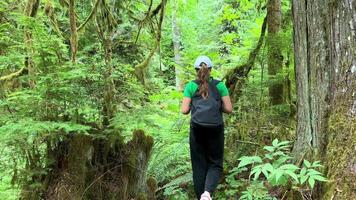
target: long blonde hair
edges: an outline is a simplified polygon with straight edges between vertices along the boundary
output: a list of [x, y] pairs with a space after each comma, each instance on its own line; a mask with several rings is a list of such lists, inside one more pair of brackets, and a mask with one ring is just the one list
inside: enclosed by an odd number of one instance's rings
[[208, 92], [208, 82], [210, 78], [210, 70], [206, 64], [207, 63], [201, 63], [201, 67], [198, 71], [197, 76], [197, 78], [200, 84], [199, 85], [199, 90], [198, 88], [199, 93], [204, 99], [208, 98], [209, 93]]

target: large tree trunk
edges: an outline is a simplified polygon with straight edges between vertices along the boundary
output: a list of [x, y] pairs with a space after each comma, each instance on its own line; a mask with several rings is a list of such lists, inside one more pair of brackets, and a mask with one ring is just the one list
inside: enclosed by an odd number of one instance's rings
[[282, 20], [281, 4], [281, 0], [268, 0], [267, 7], [267, 17], [268, 37], [267, 41], [268, 49], [268, 73], [271, 78], [269, 89], [269, 95], [271, 100], [271, 104], [274, 105], [283, 104], [283, 85], [282, 80], [275, 77], [275, 76], [282, 71], [283, 58], [282, 56], [279, 38], [279, 33], [281, 28]]
[[179, 0], [174, 0], [173, 3], [172, 23], [172, 30], [174, 51], [175, 61], [175, 73], [176, 87], [178, 91], [182, 91], [183, 87], [182, 83], [180, 79], [181, 71], [180, 69], [181, 65], [180, 43], [180, 38], [181, 36], [178, 24], [177, 23], [178, 2], [178, 1]]
[[356, 34], [355, 30], [356, 24], [356, 17], [355, 13], [356, 7], [355, 1], [351, 0], [326, 1], [318, 0], [293, 0], [294, 32], [295, 60], [297, 87], [298, 120], [297, 131], [297, 139], [294, 145], [293, 151], [297, 158], [303, 158], [305, 154], [309, 154], [318, 159], [323, 159], [327, 175], [330, 181], [326, 183], [320, 196], [324, 199], [356, 199], [356, 157], [354, 153], [356, 146], [356, 118], [356, 90]]

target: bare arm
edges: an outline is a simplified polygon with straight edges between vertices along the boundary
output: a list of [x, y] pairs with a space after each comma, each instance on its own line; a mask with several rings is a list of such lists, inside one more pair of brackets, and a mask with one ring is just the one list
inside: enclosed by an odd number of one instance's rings
[[191, 98], [185, 97], [184, 96], [182, 104], [181, 111], [183, 114], [189, 114], [190, 110], [190, 108]]
[[232, 104], [229, 96], [224, 96], [222, 97], [223, 107], [223, 112], [227, 113], [231, 113], [232, 111]]

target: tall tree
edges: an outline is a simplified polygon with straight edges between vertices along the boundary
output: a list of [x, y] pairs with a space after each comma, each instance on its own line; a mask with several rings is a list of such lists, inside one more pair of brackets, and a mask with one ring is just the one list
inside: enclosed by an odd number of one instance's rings
[[174, 0], [173, 3], [172, 23], [172, 32], [173, 38], [172, 36], [174, 49], [175, 70], [175, 76], [176, 86], [177, 90], [181, 91], [183, 88], [183, 87], [182, 83], [180, 79], [181, 69], [180, 71], [181, 63], [181, 59], [180, 48], [181, 48], [180, 44], [181, 36], [179, 26], [177, 22], [178, 2], [178, 0]]
[[271, 82], [269, 88], [269, 95], [271, 99], [271, 105], [275, 105], [283, 103], [283, 86], [282, 81], [275, 77], [279, 73], [280, 73], [282, 69], [283, 59], [281, 50], [280, 45], [279, 37], [278, 36], [281, 28], [282, 20], [281, 4], [281, 0], [268, 0], [267, 7], [267, 16], [268, 38], [267, 42], [268, 48], [268, 74], [272, 77]]
[[324, 186], [320, 199], [356, 199], [355, 183], [356, 177], [356, 158], [354, 154], [356, 141], [356, 102], [355, 98], [356, 86], [356, 34], [355, 30], [356, 18], [356, 3], [349, 0], [330, 1], [328, 4], [321, 0], [293, 0], [294, 34], [295, 62], [297, 85], [297, 101], [298, 111], [297, 138], [293, 150], [295, 155], [301, 159], [307, 154], [323, 160], [326, 166], [329, 182]]
[[116, 90], [114, 82], [112, 75], [114, 71], [112, 60], [112, 48], [114, 36], [117, 26], [118, 26], [117, 21], [113, 15], [114, 8], [109, 7], [110, 4], [105, 1], [107, 0], [101, 0], [101, 2], [98, 6], [97, 11], [95, 16], [97, 31], [100, 41], [104, 50], [104, 58], [106, 66], [106, 71], [105, 69], [104, 76], [105, 88], [103, 98], [103, 125], [107, 126], [112, 118], [113, 118], [116, 111], [116, 107], [114, 103], [116, 94]]

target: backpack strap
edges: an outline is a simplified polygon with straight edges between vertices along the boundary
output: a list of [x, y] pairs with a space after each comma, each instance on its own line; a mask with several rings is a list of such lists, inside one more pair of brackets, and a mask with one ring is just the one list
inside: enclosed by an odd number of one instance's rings
[[212, 82], [216, 87], [221, 81], [219, 80], [213, 79]]
[[214, 79], [210, 82], [209, 81], [209, 85], [211, 85], [213, 91], [218, 99], [222, 98], [221, 97], [219, 92], [217, 86], [221, 81]]

